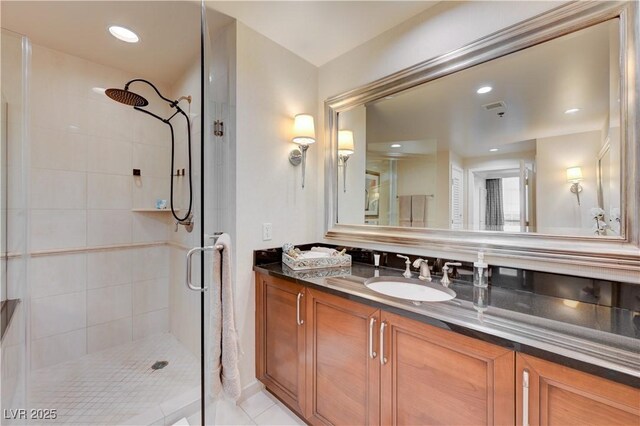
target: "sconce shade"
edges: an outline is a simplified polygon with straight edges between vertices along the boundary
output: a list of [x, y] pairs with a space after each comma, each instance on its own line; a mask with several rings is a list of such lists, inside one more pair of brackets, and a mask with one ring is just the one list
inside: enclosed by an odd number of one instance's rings
[[349, 130], [340, 130], [338, 133], [338, 150], [341, 155], [352, 155], [354, 152], [354, 145], [353, 132]]
[[315, 142], [315, 132], [314, 119], [312, 115], [308, 114], [299, 114], [295, 116], [294, 122], [294, 126], [292, 142], [302, 145], [307, 145], [311, 144]]
[[572, 167], [566, 169], [567, 181], [567, 182], [572, 183], [576, 183], [582, 181], [583, 179], [581, 168], [582, 167]]

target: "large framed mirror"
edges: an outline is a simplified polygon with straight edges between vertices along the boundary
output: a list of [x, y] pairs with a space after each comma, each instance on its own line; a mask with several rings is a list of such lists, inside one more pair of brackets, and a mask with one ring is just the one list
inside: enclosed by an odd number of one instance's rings
[[436, 59], [420, 64], [326, 101], [327, 135], [329, 140], [327, 238], [428, 247], [446, 247], [463, 255], [478, 245], [498, 257], [528, 256], [530, 261], [553, 259], [561, 273], [577, 267], [589, 256], [594, 265], [640, 273], [638, 241], [637, 126], [637, 102], [633, 92], [637, 82], [637, 6], [632, 2], [595, 2], [568, 4]]

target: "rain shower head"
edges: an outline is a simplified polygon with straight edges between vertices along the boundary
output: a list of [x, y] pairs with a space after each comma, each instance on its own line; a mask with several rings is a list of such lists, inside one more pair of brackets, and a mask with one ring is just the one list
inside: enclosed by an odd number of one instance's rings
[[133, 92], [131, 92], [127, 89], [110, 88], [105, 91], [106, 95], [113, 100], [126, 105], [136, 107], [143, 107], [149, 104], [147, 100], [142, 96]]

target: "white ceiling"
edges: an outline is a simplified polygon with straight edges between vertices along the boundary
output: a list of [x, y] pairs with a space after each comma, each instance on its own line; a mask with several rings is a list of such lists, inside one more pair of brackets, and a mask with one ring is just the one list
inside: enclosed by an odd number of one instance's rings
[[386, 31], [437, 3], [436, 1], [207, 1], [207, 6], [215, 9], [234, 18], [317, 66], [322, 65]]
[[[13, 1], [1, 0], [1, 21], [2, 27], [27, 36], [34, 43], [77, 56], [98, 63], [134, 73], [140, 76], [168, 84], [174, 83], [198, 56], [200, 43], [200, 2], [188, 1]], [[133, 29], [140, 37], [140, 43], [128, 44], [113, 38], [108, 32], [107, 27], [114, 24]], [[214, 31], [233, 20], [214, 12], [208, 14], [210, 31]]]
[[[199, 52], [200, 2], [193, 0], [171, 1], [32, 1], [1, 0], [1, 27], [27, 36], [34, 43], [171, 85], [197, 57]], [[207, 18], [210, 34], [231, 22], [235, 18], [312, 63], [319, 66], [376, 36], [429, 7], [436, 2], [414, 1], [209, 1]], [[116, 40], [108, 34], [107, 27], [115, 24], [133, 29], [142, 38], [138, 44], [129, 44]]]
[[[610, 69], [610, 51], [617, 52], [617, 21], [610, 21], [431, 82], [397, 95], [390, 99], [383, 99], [367, 106], [367, 150], [373, 154], [389, 153], [426, 155], [438, 150], [452, 150], [464, 157], [492, 155], [535, 150], [535, 139], [603, 129], [610, 110], [610, 102], [616, 103], [616, 98], [610, 99], [610, 71], [615, 76], [618, 68]], [[503, 100], [506, 105], [504, 118], [485, 110], [482, 105]], [[475, 90], [484, 85], [492, 86], [493, 90], [486, 94], [477, 94]], [[575, 107], [582, 109], [577, 114], [564, 114], [565, 110]], [[390, 148], [391, 143], [402, 143], [402, 148]], [[489, 148], [499, 148], [499, 152], [491, 153]]]

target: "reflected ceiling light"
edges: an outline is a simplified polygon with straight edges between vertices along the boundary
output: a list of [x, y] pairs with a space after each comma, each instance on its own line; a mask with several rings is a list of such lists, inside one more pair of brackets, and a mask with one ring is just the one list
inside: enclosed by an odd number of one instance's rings
[[497, 148], [492, 148], [488, 150], [491, 152], [496, 152], [500, 150]]
[[568, 114], [573, 114], [578, 112], [581, 110], [578, 108], [572, 108], [568, 109], [563, 113]]
[[107, 89], [99, 87], [96, 87], [92, 88], [92, 91], [97, 94], [104, 95], [106, 90]]
[[395, 97], [392, 95], [388, 95], [390, 96], [386, 96], [384, 99], [388, 99], [386, 100], [390, 99], [392, 99]]
[[395, 143], [397, 144], [393, 144], [392, 143], [391, 148], [399, 148], [403, 145], [399, 144]]
[[491, 86], [482, 86], [484, 87], [480, 87], [477, 91], [478, 94], [483, 94], [488, 93], [493, 90]]
[[114, 25], [109, 27], [108, 29], [112, 36], [122, 41], [129, 43], [138, 43], [139, 39], [138, 35], [132, 31], [126, 28], [119, 26]]
[[568, 307], [573, 308], [575, 309], [579, 304], [579, 302], [574, 300], [572, 300], [564, 299], [563, 302], [564, 305]]

